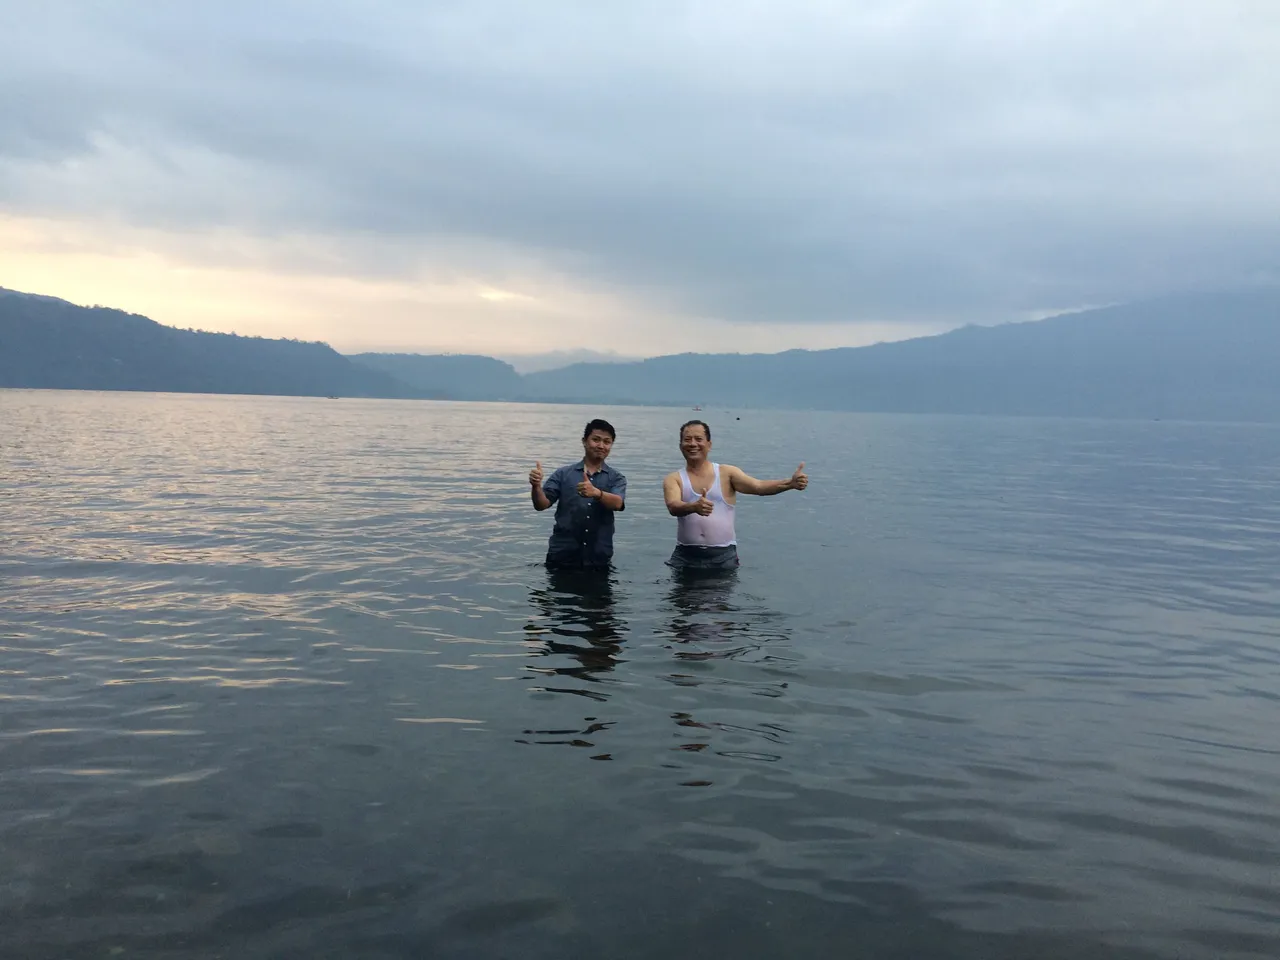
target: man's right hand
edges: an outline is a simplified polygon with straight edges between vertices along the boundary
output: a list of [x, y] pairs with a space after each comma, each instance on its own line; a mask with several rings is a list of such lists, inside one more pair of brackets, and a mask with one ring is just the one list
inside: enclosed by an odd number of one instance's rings
[[530, 471], [528, 479], [531, 486], [540, 487], [543, 482], [543, 473], [540, 461], [537, 461], [533, 470]]
[[711, 515], [714, 509], [714, 504], [706, 497], [705, 493], [700, 495], [698, 500], [693, 503], [693, 512], [704, 517]]

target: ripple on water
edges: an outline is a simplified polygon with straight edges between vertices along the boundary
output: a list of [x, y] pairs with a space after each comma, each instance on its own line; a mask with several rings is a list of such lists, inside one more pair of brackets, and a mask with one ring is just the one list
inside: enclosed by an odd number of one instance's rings
[[7, 935], [30, 956], [221, 956], [615, 955], [621, 945], [643, 955], [840, 956], [854, 943], [875, 956], [1217, 958], [1280, 955], [1276, 874], [1280, 757], [1264, 719], [1279, 697], [1275, 571], [1280, 568], [1280, 432], [1263, 428], [754, 413], [716, 436], [736, 460], [768, 472], [785, 450], [820, 451], [812, 494], [742, 504], [742, 570], [726, 581], [678, 583], [662, 567], [670, 526], [655, 492], [670, 459], [671, 411], [623, 410], [616, 460], [633, 482], [613, 576], [574, 582], [538, 567], [549, 518], [527, 509], [526, 460], [572, 459], [578, 408], [21, 393], [7, 394], [0, 488], [22, 492], [23, 511], [0, 511], [0, 846]]

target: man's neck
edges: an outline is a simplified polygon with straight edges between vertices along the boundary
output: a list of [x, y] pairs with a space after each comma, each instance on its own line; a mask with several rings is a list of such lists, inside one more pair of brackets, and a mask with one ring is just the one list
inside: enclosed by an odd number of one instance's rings
[[594, 473], [599, 471], [603, 466], [604, 460], [593, 461], [584, 457], [584, 470], [587, 472]]
[[703, 466], [709, 466], [710, 462], [709, 459], [704, 457], [697, 460], [691, 460], [686, 457], [686, 471], [691, 473], [699, 471]]

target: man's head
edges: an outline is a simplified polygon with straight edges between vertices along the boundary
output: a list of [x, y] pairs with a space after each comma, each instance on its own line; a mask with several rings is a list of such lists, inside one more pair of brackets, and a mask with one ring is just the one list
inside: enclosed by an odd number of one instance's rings
[[616, 435], [614, 427], [604, 419], [593, 419], [585, 425], [583, 436], [584, 459], [599, 462], [603, 462], [609, 454]]
[[705, 459], [711, 447], [711, 434], [709, 426], [702, 420], [691, 420], [682, 425], [680, 429], [680, 449], [687, 461], [696, 462]]

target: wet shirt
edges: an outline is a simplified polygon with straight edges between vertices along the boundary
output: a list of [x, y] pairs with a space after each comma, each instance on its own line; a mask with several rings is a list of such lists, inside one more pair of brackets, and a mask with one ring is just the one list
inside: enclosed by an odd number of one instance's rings
[[[579, 462], [556, 469], [543, 485], [543, 491], [556, 508], [554, 525], [548, 547], [547, 564], [559, 566], [608, 566], [613, 553], [614, 512], [595, 500], [579, 496], [577, 486], [584, 478], [584, 462]], [[593, 485], [604, 492], [618, 495], [626, 501], [626, 477], [606, 463], [591, 478]]]

